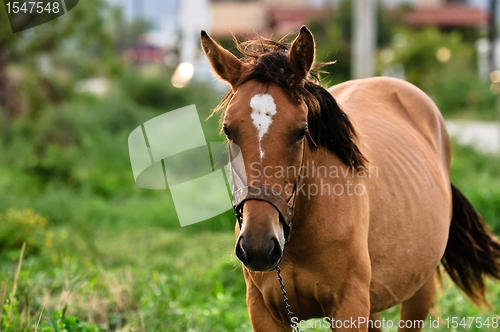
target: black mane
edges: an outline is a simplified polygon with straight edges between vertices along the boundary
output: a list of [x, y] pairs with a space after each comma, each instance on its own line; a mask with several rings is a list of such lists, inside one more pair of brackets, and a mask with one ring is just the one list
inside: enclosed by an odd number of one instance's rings
[[[249, 74], [239, 80], [237, 87], [252, 79], [265, 84], [275, 83], [282, 88], [292, 102], [298, 105], [304, 101], [308, 107], [308, 124], [311, 137], [315, 145], [324, 147], [335, 153], [346, 165], [356, 168], [366, 166], [367, 160], [360, 151], [355, 141], [356, 132], [347, 115], [340, 108], [331, 94], [316, 82], [319, 82], [317, 71], [312, 71], [308, 77], [304, 78], [294, 71], [288, 59], [288, 52], [289, 46], [281, 41], [273, 41], [260, 37], [259, 39], [236, 44], [239, 50], [243, 55], [242, 62], [249, 63], [254, 66]], [[230, 91], [213, 112], [224, 110], [234, 93]], [[315, 64], [316, 69], [325, 64]]]

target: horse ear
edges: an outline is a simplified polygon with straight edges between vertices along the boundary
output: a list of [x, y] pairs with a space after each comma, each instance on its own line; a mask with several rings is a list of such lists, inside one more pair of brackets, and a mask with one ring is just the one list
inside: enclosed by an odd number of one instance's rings
[[232, 87], [234, 89], [241, 75], [243, 64], [237, 57], [219, 45], [203, 30], [201, 32], [201, 45], [215, 73], [222, 79], [229, 83]]
[[311, 68], [314, 61], [315, 55], [315, 43], [313, 35], [310, 31], [306, 26], [302, 26], [298, 35], [293, 42], [290, 49], [289, 56], [289, 60], [292, 67], [300, 74], [302, 78], [306, 78]]

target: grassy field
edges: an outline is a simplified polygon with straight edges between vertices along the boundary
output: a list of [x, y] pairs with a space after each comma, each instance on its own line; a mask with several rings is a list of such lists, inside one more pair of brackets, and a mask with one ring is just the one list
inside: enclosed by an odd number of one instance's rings
[[[169, 109], [138, 106], [128, 99], [126, 87], [103, 100], [85, 99], [45, 112], [39, 119], [15, 123], [3, 132], [0, 142], [0, 241], [0, 299], [4, 305], [1, 309], [0, 331], [251, 331], [245, 304], [245, 288], [240, 265], [234, 255], [234, 217], [231, 211], [205, 222], [180, 229], [169, 191], [142, 190], [133, 183], [126, 143], [128, 133], [142, 122]], [[500, 235], [500, 157], [480, 154], [469, 148], [455, 146], [452, 169], [452, 180], [473, 202], [496, 233]], [[445, 276], [442, 289], [437, 296], [438, 302], [432, 315], [436, 318], [469, 317], [494, 318], [500, 307], [500, 283], [491, 283], [490, 297], [493, 309], [479, 309], [471, 305]], [[206, 116], [220, 96], [202, 96], [194, 101], [202, 118]], [[204, 124], [209, 141], [217, 140], [215, 118]], [[397, 320], [397, 307], [382, 313], [386, 319]], [[488, 329], [453, 329], [442, 326], [438, 331], [484, 331]], [[27, 243], [21, 267], [19, 261], [23, 242]], [[189, 104], [181, 99], [171, 109]]]

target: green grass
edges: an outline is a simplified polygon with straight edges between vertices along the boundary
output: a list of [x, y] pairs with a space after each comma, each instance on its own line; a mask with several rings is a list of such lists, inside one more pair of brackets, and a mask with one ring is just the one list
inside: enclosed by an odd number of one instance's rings
[[[43, 248], [42, 255], [26, 258], [19, 280], [19, 308], [29, 307], [33, 317], [37, 317], [44, 306], [46, 315], [66, 307], [68, 313], [104, 330], [131, 331], [250, 331], [245, 302], [245, 287], [240, 266], [233, 254], [234, 236], [229, 232], [200, 232], [194, 235], [187, 229], [168, 230], [162, 227], [147, 226], [143, 227], [121, 228], [102, 227], [93, 239], [95, 252], [84, 247], [80, 248], [68, 243], [78, 236], [57, 227], [53, 230], [58, 236], [52, 245]], [[437, 297], [438, 301], [433, 316], [440, 317], [442, 321], [448, 317], [494, 317], [495, 311], [481, 310], [471, 305], [457, 289], [445, 278], [444, 286]], [[490, 298], [493, 308], [500, 307], [500, 284], [490, 283]], [[383, 312], [383, 317], [397, 322], [398, 316], [397, 308]], [[11, 273], [4, 281], [10, 288], [13, 279]], [[5, 265], [2, 274], [9, 275], [9, 271]], [[445, 327], [436, 331], [450, 331]], [[483, 329], [472, 329], [469, 331], [486, 331]]]

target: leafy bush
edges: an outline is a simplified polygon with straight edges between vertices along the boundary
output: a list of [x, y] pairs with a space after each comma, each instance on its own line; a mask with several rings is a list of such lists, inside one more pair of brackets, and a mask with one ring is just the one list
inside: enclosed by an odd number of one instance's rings
[[[66, 224], [77, 225], [78, 233], [88, 243], [79, 245], [92, 247], [92, 238], [96, 231], [95, 224], [152, 224], [166, 226], [178, 225], [176, 214], [168, 191], [145, 190], [137, 187], [134, 182], [128, 152], [127, 138], [131, 131], [144, 122], [167, 111], [192, 104], [196, 104], [207, 141], [220, 141], [217, 116], [203, 122], [223, 94], [212, 89], [209, 82], [199, 83], [195, 82], [183, 89], [175, 89], [170, 86], [168, 75], [157, 73], [151, 76], [136, 73], [135, 78], [130, 71], [127, 77], [113, 82], [109, 93], [103, 97], [79, 96], [67, 102], [47, 107], [34, 118], [27, 115], [19, 118], [3, 130], [0, 142], [0, 211], [4, 211], [13, 206], [20, 208], [32, 208], [46, 217], [56, 226]], [[167, 88], [172, 98], [162, 107], [145, 106], [130, 97], [128, 83], [151, 80]], [[189, 228], [194, 232], [209, 228], [218, 230], [230, 226], [235, 218], [230, 212], [222, 216]]]
[[442, 75], [436, 78], [436, 81], [430, 92], [431, 96], [443, 114], [445, 116], [461, 118], [467, 118], [487, 120], [496, 120], [497, 116], [496, 97], [489, 89], [489, 82], [481, 81], [470, 67], [464, 66], [460, 69], [455, 66], [448, 66], [442, 71]]
[[40, 332], [95, 332], [106, 331], [94, 325], [93, 325], [82, 322], [78, 318], [71, 316], [67, 316], [66, 313], [67, 307], [64, 307], [62, 311], [54, 311], [50, 317], [50, 323], [46, 322], [43, 323], [40, 329]]
[[[99, 195], [107, 196], [118, 193], [128, 194], [135, 190], [135, 184], [131, 180], [131, 171], [128, 153], [127, 138], [131, 131], [147, 120], [168, 111], [193, 104], [198, 107], [201, 121], [208, 116], [209, 112], [216, 104], [220, 96], [209, 87], [196, 84], [181, 90], [172, 87], [167, 75], [144, 76], [128, 77], [114, 84], [110, 93], [101, 99], [86, 97], [75, 98], [71, 101], [60, 105], [47, 107], [34, 118], [30, 115], [17, 119], [0, 140], [0, 148], [3, 159], [0, 163], [37, 176], [37, 184], [45, 185], [53, 180], [75, 187], [84, 187]], [[218, 133], [216, 116], [209, 121], [203, 123], [208, 141], [221, 140]]]
[[43, 217], [35, 213], [32, 209], [18, 210], [11, 208], [6, 211], [5, 215], [0, 214], [0, 256], [6, 256], [10, 258], [14, 258], [18, 256], [18, 250], [26, 241], [28, 253], [33, 253], [38, 252], [45, 246], [51, 245], [53, 233], [48, 232], [48, 221]]
[[[400, 28], [394, 36], [391, 46], [380, 51], [378, 62], [380, 72], [399, 65], [403, 66], [405, 79], [421, 88], [431, 96], [445, 116], [464, 116], [491, 120], [496, 118], [495, 97], [490, 91], [488, 82], [482, 82], [478, 77], [476, 71], [476, 62], [474, 44], [463, 41], [461, 35], [457, 32], [444, 33], [434, 28], [429, 28], [421, 30], [413, 30]], [[439, 60], [438, 52], [444, 53]]]
[[61, 311], [57, 310], [52, 313], [49, 318], [49, 322], [45, 321], [38, 326], [38, 323], [32, 323], [30, 327], [26, 319], [23, 319], [24, 312], [19, 312], [18, 304], [17, 300], [11, 301], [8, 299], [4, 305], [4, 312], [0, 322], [1, 330], [5, 332], [29, 332], [33, 331], [46, 332], [97, 332], [106, 331], [106, 330], [94, 325], [89, 324], [81, 321], [76, 317], [66, 315], [66, 307]]
[[[394, 35], [392, 42], [389, 48], [384, 50], [386, 57], [381, 51], [379, 62], [381, 68], [399, 63], [403, 65], [406, 79], [410, 82], [427, 91], [434, 86], [435, 79], [441, 74], [443, 69], [447, 66], [466, 68], [475, 68], [473, 45], [462, 42], [461, 35], [455, 32], [447, 33], [443, 33], [434, 28], [428, 28], [421, 30], [413, 30], [405, 28], [399, 28]], [[437, 57], [437, 53], [440, 48], [447, 48], [450, 52], [450, 58], [440, 63]], [[392, 51], [392, 56], [387, 56], [387, 50]]]
[[151, 70], [138, 71], [132, 70], [126, 71], [120, 79], [120, 83], [126, 95], [139, 107], [149, 107], [163, 110], [164, 112], [193, 104], [195, 104], [199, 107], [206, 105], [212, 108], [216, 105], [220, 97], [211, 86], [211, 82], [191, 82], [185, 87], [181, 89], [175, 88], [171, 83], [171, 77], [172, 73], [158, 66], [153, 73]]

